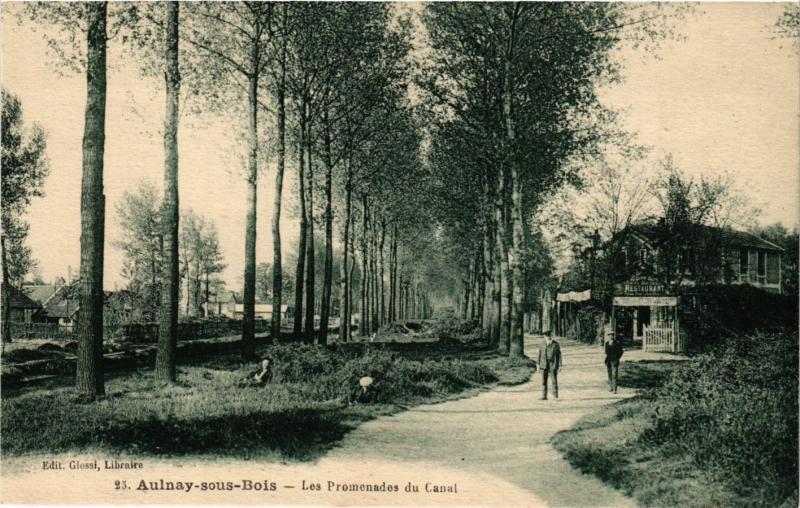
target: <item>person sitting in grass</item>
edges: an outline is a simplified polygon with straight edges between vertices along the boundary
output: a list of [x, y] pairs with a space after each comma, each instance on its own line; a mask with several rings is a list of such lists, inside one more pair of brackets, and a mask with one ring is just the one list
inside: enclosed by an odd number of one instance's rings
[[623, 354], [623, 348], [619, 341], [616, 340], [613, 330], [610, 327], [605, 330], [604, 344], [605, 356], [605, 363], [607, 367], [609, 390], [614, 393], [617, 393], [618, 375], [620, 359]]
[[270, 366], [270, 361], [268, 358], [264, 358], [261, 362], [261, 370], [255, 372], [250, 376], [255, 384], [264, 384], [270, 380], [272, 373]]
[[351, 395], [351, 399], [350, 404], [357, 404], [367, 393], [370, 389], [374, 382], [374, 378], [370, 375], [360, 377], [359, 382], [359, 389], [356, 390], [356, 393]]

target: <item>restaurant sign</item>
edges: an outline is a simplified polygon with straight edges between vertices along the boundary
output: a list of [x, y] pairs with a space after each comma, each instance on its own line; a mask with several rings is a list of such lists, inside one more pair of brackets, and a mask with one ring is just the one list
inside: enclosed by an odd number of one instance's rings
[[655, 296], [668, 295], [665, 286], [661, 283], [655, 280], [649, 279], [634, 279], [618, 285], [617, 284], [615, 293], [618, 295]]

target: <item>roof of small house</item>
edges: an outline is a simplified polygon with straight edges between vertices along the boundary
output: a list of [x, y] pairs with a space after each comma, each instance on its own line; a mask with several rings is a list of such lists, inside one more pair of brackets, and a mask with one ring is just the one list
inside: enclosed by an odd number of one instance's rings
[[[272, 312], [274, 307], [270, 304], [267, 304], [255, 303], [255, 312]], [[235, 312], [243, 312], [244, 304], [235, 304]], [[285, 313], [288, 309], [288, 305], [284, 304], [281, 307], [281, 313]]]
[[[77, 280], [70, 285], [61, 286], [43, 305], [40, 313], [52, 318], [72, 318], [80, 307], [79, 288]], [[132, 293], [126, 290], [113, 292], [111, 291], [104, 291], [104, 307], [114, 306], [118, 308], [127, 307], [131, 307], [130, 302]]]
[[28, 296], [21, 290], [9, 284], [10, 302], [10, 307], [13, 309], [36, 309], [41, 308], [41, 304], [35, 301]]
[[49, 317], [56, 318], [71, 318], [79, 308], [79, 300], [76, 298], [65, 298], [60, 294], [55, 297], [50, 299], [44, 306], [42, 312]]
[[[785, 250], [775, 244], [748, 232], [741, 231], [730, 228], [719, 228], [702, 225], [694, 225], [697, 236], [708, 236], [716, 234], [721, 234], [720, 240], [723, 246], [737, 248], [747, 248], [764, 250], [778, 252], [782, 252]], [[641, 235], [651, 241], [657, 241], [659, 237], [659, 231], [657, 225], [650, 223], [643, 223], [629, 226], [630, 231]]]
[[22, 291], [32, 300], [40, 304], [44, 304], [48, 299], [54, 295], [59, 288], [59, 286], [48, 284], [43, 285], [35, 284], [27, 284], [22, 287]]

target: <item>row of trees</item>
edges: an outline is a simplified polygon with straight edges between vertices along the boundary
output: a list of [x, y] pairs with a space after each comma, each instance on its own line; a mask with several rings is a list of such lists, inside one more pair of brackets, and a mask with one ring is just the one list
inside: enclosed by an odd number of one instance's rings
[[[326, 342], [333, 287], [334, 215], [338, 216], [341, 250], [340, 315], [347, 323], [354, 307], [354, 280], [361, 278], [363, 333], [370, 333], [391, 314], [408, 313], [410, 299], [422, 310], [420, 295], [398, 270], [400, 243], [410, 236], [403, 223], [415, 221], [415, 208], [409, 201], [421, 179], [418, 161], [419, 127], [407, 97], [410, 29], [409, 20], [395, 17], [392, 5], [382, 4], [193, 3], [111, 4], [104, 3], [30, 4], [25, 11], [38, 23], [48, 23], [47, 36], [66, 67], [84, 71], [87, 82], [81, 210], [80, 312], [77, 390], [90, 399], [104, 391], [102, 363], [102, 288], [105, 203], [103, 188], [107, 55], [108, 43], [120, 41], [141, 64], [143, 73], [163, 77], [166, 100], [164, 119], [164, 195], [159, 217], [147, 219], [149, 256], [132, 251], [128, 268], [131, 279], [156, 292], [156, 273], [160, 266], [160, 333], [155, 375], [162, 382], [175, 381], [175, 335], [182, 260], [189, 260], [181, 233], [190, 220], [179, 213], [177, 133], [182, 96], [193, 112], [215, 113], [246, 127], [248, 142], [246, 176], [248, 196], [245, 232], [244, 305], [242, 356], [254, 357], [254, 307], [256, 284], [257, 183], [267, 155], [274, 156], [277, 164], [272, 232], [274, 238], [272, 301], [276, 308], [283, 302], [283, 269], [280, 232], [284, 171], [292, 161], [297, 169], [301, 236], [294, 284], [296, 332], [313, 341], [316, 279], [323, 278], [319, 342]], [[325, 254], [320, 278], [315, 263], [315, 226], [324, 230]], [[273, 338], [281, 333], [278, 314], [273, 321]], [[388, 270], [390, 290], [382, 286]], [[349, 327], [343, 326], [343, 340], [348, 340]], [[356, 256], [362, 259], [356, 275]]]
[[[613, 128], [615, 116], [597, 101], [597, 88], [620, 77], [614, 50], [629, 44], [649, 51], [671, 33], [670, 20], [686, 7], [632, 4], [435, 3], [424, 7], [421, 26], [390, 4], [223, 2], [142, 4], [31, 4], [25, 9], [35, 19], [58, 28], [47, 32], [64, 65], [86, 71], [87, 87], [81, 215], [81, 300], [78, 390], [90, 398], [102, 392], [102, 289], [104, 220], [103, 165], [107, 42], [121, 43], [147, 76], [163, 78], [166, 101], [164, 117], [164, 191], [161, 208], [150, 210], [144, 253], [131, 249], [127, 269], [132, 282], [160, 297], [160, 335], [155, 376], [166, 383], [175, 380], [175, 334], [181, 278], [204, 279], [206, 290], [221, 261], [214, 255], [202, 255], [188, 231], [204, 231], [193, 216], [179, 213], [177, 139], [180, 104], [191, 114], [218, 116], [243, 133], [246, 144], [247, 207], [244, 236], [242, 355], [249, 360], [254, 355], [254, 303], [258, 292], [277, 308], [293, 299], [295, 336], [325, 344], [336, 298], [340, 323], [347, 324], [360, 312], [360, 334], [372, 334], [386, 322], [413, 316], [429, 316], [437, 305], [460, 305], [462, 314], [480, 319], [485, 337], [505, 353], [523, 355], [522, 317], [553, 273], [553, 261], [543, 235], [542, 203], [566, 184], [580, 184], [579, 166], [605, 164], [609, 145], [628, 150], [627, 139]], [[270, 265], [256, 263], [257, 189], [267, 160], [275, 160], [275, 198], [271, 228], [274, 250]], [[293, 274], [284, 261], [280, 230], [287, 167], [295, 170], [299, 241]], [[281, 334], [280, 313], [274, 313], [272, 337]], [[414, 36], [422, 41], [421, 58], [412, 57]], [[350, 340], [350, 326], [339, 326], [339, 341]]]
[[613, 58], [615, 49], [629, 42], [649, 50], [670, 33], [669, 18], [681, 12], [661, 5], [593, 4], [543, 4], [509, 3], [498, 5], [465, 3], [461, 4], [433, 4], [425, 8], [424, 20], [432, 53], [420, 83], [431, 118], [429, 166], [435, 179], [439, 205], [436, 209], [436, 220], [445, 226], [443, 234], [463, 275], [462, 305], [478, 309], [484, 336], [510, 355], [523, 355], [523, 323], [526, 301], [531, 302], [552, 269], [547, 250], [541, 239], [537, 211], [541, 203], [565, 183], [578, 183], [577, 166], [602, 161], [603, 147], [623, 141], [613, 127], [614, 114], [601, 106], [595, 93], [599, 85], [618, 79], [619, 65]]

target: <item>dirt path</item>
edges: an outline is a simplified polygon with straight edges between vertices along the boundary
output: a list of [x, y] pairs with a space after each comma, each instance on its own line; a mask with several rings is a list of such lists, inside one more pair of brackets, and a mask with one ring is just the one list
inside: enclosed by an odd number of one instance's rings
[[[354, 505], [632, 506], [634, 502], [599, 482], [572, 469], [548, 442], [556, 432], [570, 428], [577, 420], [595, 408], [633, 395], [635, 391], [621, 389], [617, 396], [607, 391], [600, 347], [561, 340], [566, 369], [559, 375], [561, 399], [540, 401], [540, 376], [525, 384], [513, 387], [499, 387], [469, 398], [439, 404], [419, 406], [398, 414], [364, 423], [345, 437], [338, 447], [316, 463], [288, 465], [202, 459], [143, 460], [144, 468], [138, 471], [43, 471], [42, 457], [19, 458], [4, 462], [0, 493], [2, 502], [75, 503], [181, 503]], [[140, 480], [198, 481], [230, 481], [239, 486], [244, 479], [275, 481], [276, 491], [200, 491], [196, 486], [191, 492], [169, 491], [137, 491]], [[400, 492], [351, 490], [350, 484], [397, 485]], [[540, 338], [528, 338], [525, 351], [535, 355]], [[115, 490], [114, 480], [126, 479], [130, 490]], [[624, 359], [635, 360], [642, 353], [633, 352]], [[76, 458], [63, 456], [51, 457], [62, 461]]]
[[[560, 399], [540, 401], [541, 378], [538, 372], [529, 383], [512, 387], [500, 387], [471, 398], [417, 407], [394, 416], [367, 422], [346, 437], [341, 447], [327, 456], [322, 462], [333, 462], [346, 458], [373, 461], [389, 458], [394, 461], [438, 463], [446, 467], [469, 472], [491, 474], [535, 495], [535, 500], [551, 506], [632, 506], [633, 502], [600, 482], [573, 469], [549, 443], [553, 435], [574, 425], [577, 420], [599, 406], [611, 403], [634, 394], [633, 390], [620, 389], [618, 395], [608, 392], [602, 352], [599, 346], [589, 346], [573, 341], [561, 340], [565, 369], [559, 376]], [[541, 338], [526, 339], [527, 355], [535, 355]], [[496, 504], [490, 496], [482, 502]]]

